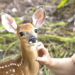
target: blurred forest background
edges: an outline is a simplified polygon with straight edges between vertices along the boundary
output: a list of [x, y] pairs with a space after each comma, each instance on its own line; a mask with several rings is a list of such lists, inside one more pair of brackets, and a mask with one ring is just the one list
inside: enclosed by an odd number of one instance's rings
[[[75, 33], [73, 31], [74, 22], [75, 18], [75, 0], [0, 0], [0, 13], [3, 12], [7, 13], [13, 16], [16, 21], [17, 25], [18, 24], [29, 22], [32, 22], [31, 17], [35, 10], [38, 8], [42, 7], [45, 11], [46, 15], [44, 25], [45, 26], [41, 28], [38, 30], [39, 36], [38, 34], [38, 39], [44, 43], [45, 47], [47, 47], [49, 51], [51, 57], [61, 58], [68, 57], [72, 56], [75, 52]], [[5, 30], [1, 24], [1, 18], [0, 20], [0, 60], [3, 61], [14, 58], [20, 54], [20, 46], [18, 40], [15, 35], [10, 33]], [[55, 75], [45, 66], [41, 65], [40, 68], [39, 75]]]

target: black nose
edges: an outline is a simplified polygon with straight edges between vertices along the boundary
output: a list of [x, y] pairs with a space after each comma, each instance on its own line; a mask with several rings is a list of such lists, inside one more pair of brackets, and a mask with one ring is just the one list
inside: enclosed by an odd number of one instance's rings
[[30, 36], [29, 42], [35, 43], [37, 39], [36, 37], [32, 36]]

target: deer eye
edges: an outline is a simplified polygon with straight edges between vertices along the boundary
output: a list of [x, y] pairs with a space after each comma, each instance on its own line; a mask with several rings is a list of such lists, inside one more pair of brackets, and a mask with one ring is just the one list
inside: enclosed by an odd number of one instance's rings
[[34, 30], [36, 34], [38, 31], [37, 29]]
[[22, 32], [19, 33], [21, 37], [22, 36], [25, 34]]

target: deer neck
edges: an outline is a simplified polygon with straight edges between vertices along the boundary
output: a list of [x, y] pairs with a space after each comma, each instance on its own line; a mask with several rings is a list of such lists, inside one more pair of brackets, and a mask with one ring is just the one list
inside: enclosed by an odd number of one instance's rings
[[31, 46], [24, 41], [21, 41], [21, 45], [22, 53], [23, 60], [25, 64], [27, 63], [33, 67], [32, 64], [35, 64], [37, 56], [36, 48]]
[[35, 47], [34, 48], [28, 44], [23, 41], [23, 43], [21, 40], [21, 45], [22, 53], [23, 63], [28, 69], [28, 73], [29, 71], [30, 75], [37, 75], [39, 68], [39, 64], [36, 60], [37, 56], [37, 53]]

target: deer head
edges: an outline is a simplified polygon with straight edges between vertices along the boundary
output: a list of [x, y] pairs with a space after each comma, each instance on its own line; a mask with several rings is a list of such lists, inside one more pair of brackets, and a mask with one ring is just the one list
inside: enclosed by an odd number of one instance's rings
[[29, 23], [28, 23], [17, 25], [16, 24], [15, 20], [9, 15], [5, 13], [3, 13], [1, 17], [2, 19], [2, 23], [5, 29], [10, 32], [13, 33], [17, 34], [20, 40], [25, 42], [29, 44], [32, 42], [33, 43], [35, 43], [37, 40], [37, 29], [42, 26], [44, 20], [45, 14], [43, 9], [41, 8], [36, 11], [35, 12], [32, 17], [33, 24]]

